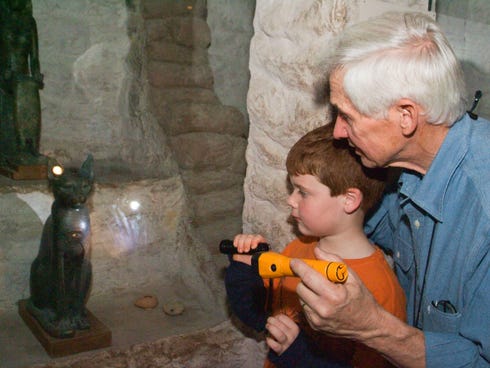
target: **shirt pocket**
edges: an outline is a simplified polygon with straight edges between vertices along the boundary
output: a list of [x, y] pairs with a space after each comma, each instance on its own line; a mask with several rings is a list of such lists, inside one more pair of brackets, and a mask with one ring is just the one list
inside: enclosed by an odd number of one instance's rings
[[424, 316], [423, 329], [427, 331], [449, 333], [454, 333], [459, 331], [462, 315], [460, 312], [452, 313], [445, 312], [438, 309], [431, 303], [429, 303]]

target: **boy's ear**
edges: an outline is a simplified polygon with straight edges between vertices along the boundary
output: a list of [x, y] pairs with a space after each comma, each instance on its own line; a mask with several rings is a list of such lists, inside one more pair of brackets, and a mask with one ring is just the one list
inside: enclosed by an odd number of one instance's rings
[[345, 202], [344, 203], [344, 210], [347, 214], [351, 214], [355, 212], [355, 211], [359, 209], [363, 199], [363, 195], [361, 191], [357, 188], [348, 188], [345, 194], [344, 195]]

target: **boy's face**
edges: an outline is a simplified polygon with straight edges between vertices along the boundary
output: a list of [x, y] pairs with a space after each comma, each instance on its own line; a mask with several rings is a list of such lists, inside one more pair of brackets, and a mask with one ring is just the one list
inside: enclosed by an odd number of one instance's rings
[[319, 182], [315, 176], [311, 175], [294, 175], [289, 178], [293, 187], [293, 191], [288, 198], [287, 202], [291, 209], [291, 215], [297, 223], [299, 231], [304, 235], [319, 237], [336, 234], [338, 232], [342, 231], [342, 221], [345, 217], [344, 206], [344, 195], [332, 197], [330, 193], [330, 189], [325, 185]]

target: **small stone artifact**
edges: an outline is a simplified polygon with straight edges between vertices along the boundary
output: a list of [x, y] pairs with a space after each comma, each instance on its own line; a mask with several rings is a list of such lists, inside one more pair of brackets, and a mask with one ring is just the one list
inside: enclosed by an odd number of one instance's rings
[[60, 338], [73, 337], [77, 330], [85, 330], [90, 328], [85, 306], [88, 296], [92, 276], [91, 265], [88, 255], [89, 247], [88, 237], [90, 232], [90, 223], [89, 212], [85, 203], [92, 190], [94, 181], [93, 168], [93, 159], [90, 154], [79, 169], [62, 169], [59, 165], [53, 166], [49, 172], [49, 179], [55, 199], [52, 205], [51, 213], [44, 226], [39, 252], [31, 266], [30, 279], [30, 297], [27, 302], [27, 309], [36, 319], [42, 327], [49, 335]]
[[185, 308], [184, 304], [179, 301], [173, 300], [165, 303], [164, 303], [163, 307], [163, 311], [168, 315], [175, 316], [182, 314], [184, 312]]
[[154, 309], [158, 304], [158, 300], [156, 296], [152, 295], [145, 295], [143, 296], [138, 298], [134, 303], [135, 306], [144, 309]]

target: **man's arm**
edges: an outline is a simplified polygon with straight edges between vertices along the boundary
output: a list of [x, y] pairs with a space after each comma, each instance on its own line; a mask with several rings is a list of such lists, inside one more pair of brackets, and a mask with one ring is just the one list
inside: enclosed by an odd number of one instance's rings
[[[347, 338], [363, 343], [379, 352], [388, 360], [399, 367], [425, 367], [425, 340], [422, 331], [409, 326], [379, 306], [372, 295], [364, 286], [355, 273], [351, 269], [347, 282], [343, 284], [335, 284], [328, 281], [320, 274], [298, 259], [292, 259], [291, 268], [303, 281], [297, 286], [297, 292], [304, 305], [305, 314], [313, 328], [320, 330], [330, 335]], [[337, 260], [333, 255], [330, 260]]]
[[410, 326], [380, 307], [378, 306], [380, 310], [379, 319], [373, 327], [373, 331], [359, 331], [363, 336], [360, 337], [359, 341], [381, 353], [385, 358], [397, 367], [419, 367], [421, 368], [426, 367], [425, 350], [425, 340], [423, 332], [416, 328]]

